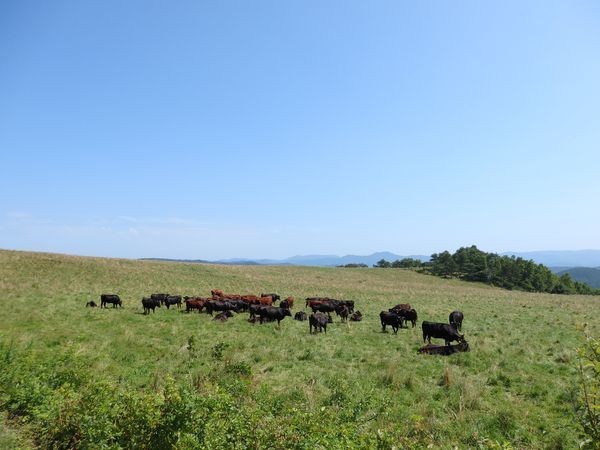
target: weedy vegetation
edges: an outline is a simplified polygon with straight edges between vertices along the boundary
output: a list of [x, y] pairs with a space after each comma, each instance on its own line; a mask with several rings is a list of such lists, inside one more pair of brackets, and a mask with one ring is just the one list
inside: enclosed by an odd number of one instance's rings
[[[594, 419], [582, 402], [582, 378], [589, 386], [591, 366], [583, 362], [586, 334], [597, 337], [600, 324], [600, 298], [592, 296], [538, 294], [504, 290], [486, 285], [424, 275], [408, 269], [330, 268], [205, 265], [76, 257], [0, 250], [0, 448], [301, 448], [504, 448], [557, 449], [596, 445], [588, 434]], [[276, 292], [296, 297], [295, 311], [303, 308], [305, 296], [324, 296], [354, 300], [364, 317], [362, 322], [341, 324], [337, 317], [324, 334], [308, 335], [308, 322], [297, 322], [288, 317], [282, 323], [250, 324], [242, 313], [222, 323], [212, 321], [208, 315], [162, 308], [143, 316], [141, 298], [155, 292], [207, 296], [214, 287], [232, 293]], [[444, 357], [416, 354], [422, 343], [421, 320], [447, 322], [449, 313], [457, 308], [464, 313], [463, 331], [472, 351]], [[410, 303], [419, 313], [418, 327], [382, 334], [378, 314], [398, 303]], [[103, 293], [120, 294], [124, 308], [85, 308], [85, 303]]]

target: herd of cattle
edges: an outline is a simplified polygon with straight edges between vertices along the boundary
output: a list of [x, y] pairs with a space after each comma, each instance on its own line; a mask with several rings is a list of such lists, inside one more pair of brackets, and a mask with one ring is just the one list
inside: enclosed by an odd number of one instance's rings
[[[278, 324], [288, 316], [292, 316], [291, 311], [294, 304], [294, 297], [287, 297], [283, 301], [277, 293], [260, 294], [260, 296], [250, 295], [226, 294], [220, 290], [211, 290], [211, 297], [191, 297], [158, 293], [141, 299], [145, 315], [164, 305], [168, 310], [172, 305], [180, 309], [184, 305], [187, 313], [195, 310], [209, 314], [218, 313], [212, 320], [225, 321], [235, 313], [249, 312], [248, 321], [252, 323], [277, 322]], [[306, 299], [305, 306], [313, 311], [309, 317], [303, 310], [295, 313], [294, 320], [309, 322], [309, 333], [326, 332], [328, 324], [333, 323], [331, 312], [340, 317], [341, 322], [362, 320], [362, 312], [354, 310], [356, 303], [352, 300], [339, 300], [326, 297], [311, 297]], [[449, 317], [449, 323], [422, 322], [423, 340], [430, 344], [421, 348], [418, 352], [434, 354], [449, 354], [461, 351], [468, 351], [468, 345], [463, 335], [458, 333], [462, 329], [463, 315], [461, 311], [453, 311]], [[408, 328], [409, 321], [414, 329], [418, 318], [417, 311], [408, 304], [399, 304], [379, 314], [383, 333], [386, 331], [386, 326], [390, 326], [396, 335], [399, 328]], [[113, 308], [122, 307], [122, 301], [118, 295], [110, 294], [102, 294], [100, 298], [100, 308], [106, 308], [108, 304], [112, 304]], [[431, 345], [431, 338], [444, 339], [445, 347]], [[85, 306], [94, 307], [98, 306], [94, 301], [90, 301]], [[453, 347], [449, 344], [454, 341], [459, 343]], [[279, 301], [279, 306], [273, 306]]]

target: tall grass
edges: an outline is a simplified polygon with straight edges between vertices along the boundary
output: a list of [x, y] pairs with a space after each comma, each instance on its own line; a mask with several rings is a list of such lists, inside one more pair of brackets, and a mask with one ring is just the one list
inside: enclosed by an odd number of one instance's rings
[[[393, 447], [457, 447], [573, 448], [578, 445], [579, 426], [574, 413], [578, 375], [575, 350], [581, 343], [581, 325], [597, 333], [600, 323], [599, 298], [520, 293], [422, 275], [408, 270], [233, 266], [217, 266], [102, 259], [0, 251], [0, 275], [0, 408], [42, 447], [229, 448], [234, 445], [242, 447], [306, 448]], [[281, 324], [250, 325], [243, 313], [224, 323], [213, 322], [208, 315], [163, 309], [144, 317], [140, 297], [156, 291], [192, 295], [207, 295], [213, 287], [236, 293], [276, 292], [297, 297], [297, 311], [306, 296], [321, 295], [355, 300], [364, 317], [362, 322], [346, 324], [334, 323], [326, 334], [308, 335], [308, 324], [285, 319]], [[378, 313], [400, 302], [413, 304], [422, 320], [446, 322], [450, 311], [459, 309], [466, 315], [463, 329], [472, 352], [443, 357], [416, 354], [422, 342], [420, 328], [403, 329], [396, 335], [381, 332]], [[103, 293], [118, 293], [124, 301], [124, 309], [85, 309], [85, 303]]]

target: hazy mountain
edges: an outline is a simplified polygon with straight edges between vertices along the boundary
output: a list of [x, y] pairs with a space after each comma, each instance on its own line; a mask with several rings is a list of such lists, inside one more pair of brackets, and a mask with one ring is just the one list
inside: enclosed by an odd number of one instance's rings
[[596, 268], [584, 267], [575, 267], [556, 273], [559, 275], [561, 275], [568, 272], [572, 279], [581, 282], [588, 284], [591, 287], [600, 289], [600, 269]]
[[[343, 256], [331, 255], [298, 255], [279, 260], [267, 259], [251, 260], [257, 264], [272, 265], [288, 265], [321, 266], [332, 266], [343, 265], [353, 263], [361, 263], [371, 266], [381, 259], [392, 261], [408, 257], [424, 261], [428, 261], [431, 257], [423, 255], [417, 255], [403, 256], [388, 252], [377, 252], [370, 255], [347, 255]], [[248, 263], [248, 259], [228, 259], [226, 260], [216, 261], [217, 263], [240, 264]]]
[[545, 251], [523, 252], [506, 252], [501, 255], [513, 255], [526, 259], [535, 261], [537, 263], [543, 264], [549, 267], [566, 267], [570, 268], [577, 267], [600, 267], [600, 250], [576, 250], [574, 251]]

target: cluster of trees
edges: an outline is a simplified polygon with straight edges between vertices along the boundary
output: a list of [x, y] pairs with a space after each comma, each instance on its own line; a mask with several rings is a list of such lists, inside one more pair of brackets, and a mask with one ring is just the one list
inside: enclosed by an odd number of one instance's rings
[[389, 262], [383, 259], [377, 262], [373, 267], [386, 268], [421, 268], [435, 275], [446, 277], [454, 277], [469, 281], [475, 281], [482, 282], [508, 289], [516, 289], [533, 292], [543, 292], [563, 294], [600, 294], [600, 290], [592, 288], [586, 284], [573, 280], [569, 274], [558, 276], [545, 266], [520, 257], [510, 256], [501, 256], [497, 254], [483, 252], [474, 245], [470, 247], [462, 247], [453, 254], [447, 251], [431, 255], [431, 261], [425, 262], [410, 258]]
[[422, 267], [424, 263], [418, 259], [410, 258], [403, 258], [403, 259], [390, 262], [384, 259], [379, 260], [373, 267], [380, 268], [415, 268]]
[[336, 266], [336, 267], [347, 268], [367, 268], [368, 266], [367, 264], [361, 263], [348, 263], [350, 264], [344, 264]]

